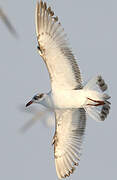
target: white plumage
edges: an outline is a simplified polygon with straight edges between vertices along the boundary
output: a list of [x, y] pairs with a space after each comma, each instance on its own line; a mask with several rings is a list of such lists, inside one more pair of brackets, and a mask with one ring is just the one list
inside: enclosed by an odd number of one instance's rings
[[83, 137], [85, 129], [86, 121], [85, 113], [84, 109], [70, 109], [68, 110], [56, 110], [56, 130], [53, 141], [54, 144], [55, 160], [57, 174], [60, 179], [70, 175], [75, 169], [75, 166], [78, 166], [79, 164], [82, 148]]
[[[43, 59], [47, 67], [51, 81], [51, 86], [52, 90], [46, 94], [39, 94], [33, 97], [33, 99], [25, 106], [27, 106], [34, 102], [39, 103], [48, 108], [52, 108], [55, 114], [56, 123], [56, 127], [55, 134], [53, 138], [54, 150], [55, 162], [57, 174], [60, 179], [70, 175], [75, 169], [75, 168], [79, 163], [81, 153], [82, 145], [86, 123], [86, 116], [85, 111], [88, 111], [89, 115], [93, 116], [94, 111], [95, 112], [96, 120], [104, 120], [109, 112], [110, 106], [108, 101], [109, 96], [103, 93], [107, 88], [107, 86], [101, 76], [98, 76], [92, 80], [83, 88], [82, 84], [81, 79], [80, 71], [73, 54], [71, 50], [68, 45], [64, 31], [61, 25], [58, 21], [58, 17], [55, 17], [53, 12], [50, 7], [48, 9], [46, 3], [41, 2], [37, 3], [35, 16], [36, 20], [36, 29], [38, 44], [38, 48], [39, 52]], [[98, 91], [94, 89], [94, 87], [98, 88]], [[102, 108], [98, 111], [98, 106]]]
[[57, 18], [53, 17], [54, 13], [52, 12], [50, 6], [47, 10], [46, 3], [43, 4], [41, 0], [39, 5], [37, 2], [36, 15], [36, 27], [37, 37], [39, 45], [40, 51], [39, 49], [40, 54], [43, 58], [45, 63], [46, 63], [49, 73], [51, 81], [51, 84], [52, 90], [61, 88], [62, 89], [75, 89], [79, 87], [81, 87], [81, 81], [80, 72], [74, 57], [68, 45], [64, 31], [60, 23], [58, 23]]

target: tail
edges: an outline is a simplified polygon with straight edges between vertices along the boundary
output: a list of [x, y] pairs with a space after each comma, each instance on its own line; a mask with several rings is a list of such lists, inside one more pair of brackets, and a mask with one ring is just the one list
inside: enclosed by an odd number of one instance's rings
[[88, 82], [84, 88], [86, 90], [91, 90], [91, 94], [86, 98], [88, 99], [87, 102], [88, 102], [86, 106], [87, 107], [84, 107], [87, 113], [94, 119], [98, 121], [104, 121], [108, 114], [109, 114], [110, 106], [110, 102], [107, 100], [111, 97], [107, 95], [105, 92], [108, 88], [106, 83], [105, 82], [102, 78], [101, 76], [97, 76], [97, 77], [92, 79]]

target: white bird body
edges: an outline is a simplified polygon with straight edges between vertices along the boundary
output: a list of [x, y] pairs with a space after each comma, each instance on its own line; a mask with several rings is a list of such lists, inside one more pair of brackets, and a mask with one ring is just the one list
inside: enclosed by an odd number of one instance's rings
[[[55, 108], [63, 109], [68, 108], [85, 108], [89, 102], [88, 98], [98, 100], [103, 100], [103, 98], [102, 94], [98, 92], [93, 90], [88, 90], [83, 89], [79, 90], [57, 90], [51, 93], [51, 98], [53, 102]], [[92, 104], [94, 103], [92, 102], [91, 102]]]
[[[57, 174], [60, 179], [64, 178], [72, 173], [79, 162], [81, 154], [83, 140], [86, 124], [86, 112], [95, 119], [99, 121], [104, 121], [109, 113], [110, 105], [111, 104], [107, 101], [110, 97], [103, 92], [108, 88], [105, 82], [100, 75], [90, 81], [83, 87], [81, 79], [80, 71], [74, 56], [70, 48], [66, 39], [66, 35], [64, 34], [64, 30], [61, 25], [58, 21], [58, 17], [54, 17], [54, 13], [49, 6], [48, 9], [46, 3], [41, 2], [37, 3], [35, 16], [36, 24], [36, 29], [38, 44], [38, 51], [43, 59], [47, 67], [49, 74], [51, 82], [51, 91], [46, 94], [37, 94], [26, 106], [32, 104], [33, 102], [41, 104], [46, 107], [54, 110], [55, 116], [56, 127], [55, 134], [53, 138], [54, 149], [54, 153], [56, 169]], [[98, 106], [102, 107], [98, 110]], [[95, 90], [95, 86], [97, 90]]]
[[54, 110], [55, 109], [61, 109], [78, 108], [85, 108], [89, 105], [86, 104], [92, 103], [93, 106], [94, 102], [89, 100], [90, 99], [94, 99], [98, 101], [100, 99], [102, 102], [104, 98], [102, 93], [99, 93], [98, 91], [82, 88], [84, 89], [76, 90], [57, 90], [53, 92], [51, 91], [45, 95], [45, 96], [42, 101], [36, 102], [40, 104], [41, 104], [46, 107]]

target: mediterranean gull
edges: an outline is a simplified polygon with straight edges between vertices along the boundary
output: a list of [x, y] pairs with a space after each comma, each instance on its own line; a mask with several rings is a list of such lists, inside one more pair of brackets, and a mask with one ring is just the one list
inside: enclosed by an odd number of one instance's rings
[[96, 77], [91, 80], [83, 87], [81, 79], [80, 71], [73, 54], [68, 44], [64, 30], [61, 25], [58, 21], [58, 17], [55, 17], [51, 7], [47, 7], [46, 2], [40, 1], [40, 3], [37, 3], [35, 16], [36, 22], [36, 31], [38, 43], [38, 51], [40, 55], [43, 59], [46, 65], [48, 70], [51, 83], [51, 91], [47, 93], [39, 93], [33, 97], [31, 101], [26, 104], [27, 107], [33, 103], [38, 103], [44, 106], [49, 109], [53, 110], [55, 114], [55, 134], [53, 138], [52, 144], [54, 145], [54, 152], [56, 171], [59, 179], [65, 178], [74, 172], [76, 166], [80, 165], [79, 164], [81, 153], [83, 140], [86, 124], [86, 112], [93, 118], [99, 121], [104, 121], [109, 113], [110, 106], [110, 102], [107, 100], [110, 98], [105, 92], [107, 89], [107, 85], [103, 79], [100, 75]]

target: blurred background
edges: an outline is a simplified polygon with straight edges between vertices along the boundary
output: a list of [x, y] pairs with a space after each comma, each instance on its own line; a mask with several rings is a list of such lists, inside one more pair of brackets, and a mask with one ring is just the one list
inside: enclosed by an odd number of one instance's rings
[[[34, 21], [36, 1], [24, 0], [0, 0], [0, 7], [13, 27], [13, 31], [9, 31], [2, 18], [0, 20], [0, 117], [0, 179], [5, 180], [11, 179], [14, 180], [27, 180], [46, 179], [57, 179], [54, 163], [53, 147], [51, 146], [52, 138], [54, 134], [54, 128], [47, 128], [47, 118], [43, 108], [39, 105], [34, 105], [28, 109], [25, 108], [25, 104], [38, 92], [47, 92], [51, 89], [48, 73], [44, 63], [37, 52], [37, 43], [35, 29], [35, 19]], [[117, 128], [116, 109], [117, 105], [116, 101], [117, 97], [116, 92], [117, 87], [116, 83], [117, 71], [116, 69], [117, 65], [116, 57], [117, 37], [116, 39], [117, 26], [116, 24], [117, 12], [115, 8], [117, 4], [110, 0], [81, 0], [73, 1], [61, 0], [63, 1], [48, 0], [47, 2], [55, 12], [68, 35], [69, 41], [74, 53], [77, 58], [83, 77], [84, 83], [97, 74], [101, 74], [109, 86], [109, 92], [112, 97], [111, 101], [112, 103], [110, 115], [108, 117], [104, 122], [100, 123], [88, 118], [83, 154], [81, 160], [80, 165], [70, 179], [78, 180], [77, 179], [83, 180], [86, 179], [105, 180], [115, 179], [117, 176], [117, 145], [116, 141], [117, 133]], [[53, 120], [54, 116], [49, 116]]]

